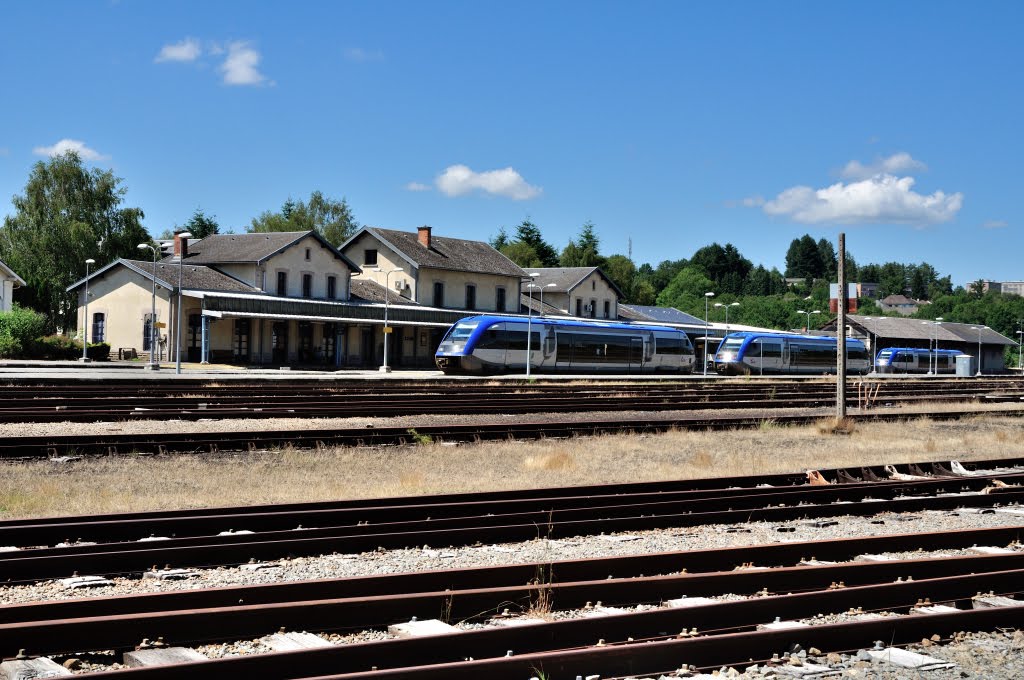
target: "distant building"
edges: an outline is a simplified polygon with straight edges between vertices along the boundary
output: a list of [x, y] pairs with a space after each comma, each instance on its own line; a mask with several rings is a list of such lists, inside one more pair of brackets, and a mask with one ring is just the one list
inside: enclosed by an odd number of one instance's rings
[[910, 316], [917, 312], [922, 305], [931, 303], [914, 300], [903, 295], [890, 295], [876, 302], [877, 306], [884, 312], [895, 312], [903, 316]]
[[0, 312], [11, 310], [13, 303], [13, 289], [24, 286], [27, 283], [2, 261], [0, 261]]
[[1012, 281], [1000, 282], [984, 280], [982, 288], [983, 292], [991, 292], [1008, 294], [1020, 296], [1024, 296], [1024, 281]]

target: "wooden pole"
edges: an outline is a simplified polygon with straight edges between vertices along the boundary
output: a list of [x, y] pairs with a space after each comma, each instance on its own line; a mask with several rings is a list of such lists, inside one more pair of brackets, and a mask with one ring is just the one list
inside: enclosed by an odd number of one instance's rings
[[837, 420], [842, 421], [846, 416], [846, 337], [845, 333], [846, 323], [847, 297], [847, 289], [845, 269], [845, 233], [839, 233], [838, 241], [838, 312], [836, 332], [837, 336], [837, 390], [836, 413]]

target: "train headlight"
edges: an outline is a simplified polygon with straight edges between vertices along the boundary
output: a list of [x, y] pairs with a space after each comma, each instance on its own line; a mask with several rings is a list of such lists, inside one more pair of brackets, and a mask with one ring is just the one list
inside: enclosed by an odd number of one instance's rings
[[716, 361], [721, 362], [729, 362], [735, 360], [735, 353], [729, 352], [723, 352], [718, 355]]

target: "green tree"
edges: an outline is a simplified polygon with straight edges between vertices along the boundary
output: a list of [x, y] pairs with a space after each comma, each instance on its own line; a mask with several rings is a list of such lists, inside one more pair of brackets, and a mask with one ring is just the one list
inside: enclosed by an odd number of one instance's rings
[[504, 227], [499, 227], [498, 233], [492, 238], [488, 242], [494, 249], [500, 251], [510, 243], [507, 232]]
[[708, 278], [700, 267], [689, 266], [682, 269], [658, 295], [657, 304], [664, 307], [674, 307], [685, 310], [692, 310], [695, 302], [699, 301], [703, 313], [703, 298], [705, 293], [713, 291], [714, 283]]
[[797, 278], [824, 278], [825, 268], [818, 245], [811, 236], [805, 234], [804, 236], [791, 242], [786, 255], [786, 277]]
[[528, 245], [539, 259], [540, 263], [526, 266], [558, 267], [559, 263], [559, 255], [552, 246], [544, 240], [539, 228], [527, 218], [516, 229], [516, 239], [512, 243], [518, 242]]
[[513, 241], [501, 248], [500, 252], [516, 264], [522, 268], [530, 268], [543, 267], [544, 265], [534, 248], [525, 242], [519, 241]]
[[559, 260], [559, 266], [566, 267], [583, 267], [602, 266], [605, 258], [600, 255], [600, 245], [599, 240], [594, 231], [594, 226], [591, 221], [585, 222], [577, 239], [571, 240], [561, 254]]
[[636, 266], [627, 256], [618, 254], [607, 257], [601, 269], [622, 291], [625, 297], [624, 302], [635, 302], [635, 290], [638, 283]]
[[14, 214], [5, 217], [0, 234], [0, 257], [21, 275], [28, 285], [19, 295], [25, 305], [46, 314], [48, 332], [57, 328], [68, 329], [75, 325], [77, 314], [76, 293], [69, 293], [64, 289], [85, 274], [85, 260], [91, 258], [97, 261], [92, 271], [119, 257], [136, 257], [138, 243], [151, 242], [151, 238], [142, 225], [143, 211], [138, 208], [121, 207], [127, 190], [110, 170], [86, 169], [74, 151], [34, 164], [22, 195], [13, 196]]
[[689, 261], [690, 265], [701, 268], [714, 285], [713, 290], [717, 293], [741, 294], [743, 289], [744, 282], [753, 267], [751, 262], [742, 256], [732, 244], [727, 243], [724, 247], [715, 242], [696, 251]]
[[325, 196], [319, 191], [313, 191], [308, 201], [295, 201], [289, 196], [278, 213], [266, 211], [253, 219], [247, 231], [251, 233], [301, 231], [317, 231], [330, 243], [335, 246], [340, 245], [358, 230], [359, 226], [346, 199], [336, 200]]
[[211, 235], [219, 233], [219, 225], [214, 215], [206, 215], [201, 208], [196, 208], [190, 219], [183, 225], [177, 227], [177, 230], [183, 230], [192, 234], [192, 238], [201, 239]]

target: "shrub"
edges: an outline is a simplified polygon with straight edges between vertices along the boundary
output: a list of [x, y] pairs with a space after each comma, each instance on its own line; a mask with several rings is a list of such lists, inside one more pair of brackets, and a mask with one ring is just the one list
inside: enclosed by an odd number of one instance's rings
[[46, 323], [45, 315], [20, 307], [16, 307], [8, 312], [0, 312], [0, 358], [6, 358], [19, 357], [32, 348], [35, 338], [39, 337], [44, 331]]
[[81, 356], [81, 344], [68, 336], [60, 335], [52, 335], [39, 338], [34, 342], [31, 354], [33, 358], [55, 360], [70, 360]]
[[90, 344], [87, 349], [87, 357], [95, 361], [109, 361], [110, 345], [104, 341], [102, 343]]

